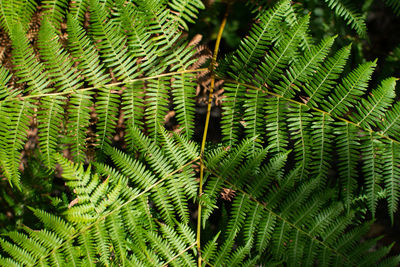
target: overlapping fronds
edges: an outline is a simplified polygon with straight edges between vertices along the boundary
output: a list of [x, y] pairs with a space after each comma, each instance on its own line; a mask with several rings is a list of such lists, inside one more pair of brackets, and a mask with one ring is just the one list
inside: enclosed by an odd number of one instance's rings
[[[74, 164], [56, 153], [55, 160], [61, 165], [63, 178], [68, 186], [74, 191], [74, 196], [66, 209], [57, 214], [52, 214], [45, 211], [35, 209], [31, 210], [44, 226], [41, 230], [24, 229], [24, 233], [20, 232], [12, 232], [2, 238], [0, 244], [4, 252], [8, 254], [10, 258], [0, 258], [0, 265], [5, 266], [11, 262], [30, 265], [87, 266], [94, 266], [101, 263], [106, 265], [111, 263], [120, 264], [124, 266], [132, 264], [136, 266], [162, 265], [168, 263], [174, 266], [194, 266], [194, 259], [191, 249], [195, 243], [194, 232], [184, 223], [175, 223], [174, 214], [163, 214], [162, 210], [167, 204], [170, 213], [173, 208], [172, 203], [177, 198], [172, 198], [170, 192], [166, 191], [163, 185], [172, 183], [176, 180], [189, 179], [188, 172], [184, 171], [190, 161], [188, 158], [182, 158], [183, 165], [164, 176], [155, 174], [141, 162], [133, 159], [118, 150], [108, 148], [108, 152], [112, 159], [121, 168], [121, 172], [103, 164], [95, 164], [99, 174], [93, 172], [90, 167], [85, 170], [81, 164]], [[150, 200], [161, 210], [162, 218], [158, 218], [154, 209], [149, 215], [150, 206]], [[189, 199], [185, 198], [181, 204], [187, 207]], [[165, 225], [164, 219], [173, 226]], [[166, 137], [167, 141], [172, 141], [171, 137]], [[185, 189], [175, 187], [176, 191]]]
[[51, 83], [49, 79], [50, 75], [46, 73], [45, 69], [44, 64], [37, 59], [33, 48], [30, 44], [25, 32], [20, 24], [15, 24], [12, 28], [11, 37], [13, 48], [12, 54], [13, 58], [14, 68], [16, 71], [15, 75], [20, 78], [19, 83], [26, 82], [28, 86], [26, 87], [25, 92], [29, 92], [31, 94], [37, 94], [46, 93], [52, 90], [49, 87]]
[[43, 0], [41, 4], [43, 9], [43, 13], [46, 18], [54, 27], [58, 29], [65, 16], [68, 4], [68, 0]]
[[[278, 1], [274, 7], [256, 16], [257, 20], [236, 51], [219, 63], [211, 64], [211, 92], [215, 87], [215, 79], [224, 79], [221, 120], [215, 117], [221, 128], [221, 142], [206, 144], [207, 134], [200, 145], [196, 142], [202, 133], [194, 124], [202, 119], [196, 112], [196, 94], [204, 94], [195, 74], [206, 69], [196, 69], [195, 48], [189, 43], [185, 32], [204, 6], [200, 0], [175, 1], [139, 0], [134, 1], [74, 0], [43, 0], [43, 17], [37, 39], [32, 42], [26, 33], [29, 20], [35, 10], [35, 2], [27, 0], [0, 1], [0, 24], [12, 41], [13, 71], [0, 67], [0, 173], [14, 186], [20, 187], [21, 173], [27, 163], [20, 156], [38, 158], [38, 165], [62, 176], [65, 186], [60, 205], [48, 210], [31, 209], [39, 223], [4, 235], [0, 239], [0, 266], [197, 266], [237, 266], [276, 265], [299, 266], [370, 266], [399, 264], [400, 257], [389, 257], [391, 246], [376, 246], [378, 239], [365, 238], [371, 224], [366, 218], [375, 217], [379, 199], [386, 199], [393, 224], [400, 196], [400, 109], [395, 89], [398, 78], [387, 78], [372, 90], [368, 86], [378, 61], [367, 62], [353, 68], [347, 66], [351, 45], [331, 52], [336, 36], [327, 36], [321, 41], [314, 40], [309, 33], [310, 15], [301, 14], [301, 7], [287, 0]], [[326, 1], [329, 6], [362, 35], [365, 31], [364, 20], [343, 1]], [[22, 153], [28, 138], [37, 129], [38, 139], [34, 139], [32, 153]], [[211, 96], [210, 108], [218, 102]], [[208, 109], [206, 125], [210, 123]], [[66, 22], [67, 30], [60, 27]]]
[[[265, 54], [265, 49], [275, 41], [279, 35], [278, 28], [270, 26], [276, 25], [277, 22], [282, 20], [289, 6], [289, 1], [282, 1], [276, 8], [268, 11], [260, 18], [260, 23], [255, 25], [249, 35], [249, 37], [243, 40], [239, 48], [232, 59], [232, 73], [235, 81], [240, 82], [247, 78], [251, 78], [252, 71]], [[223, 108], [224, 110], [224, 115], [222, 119], [222, 131], [226, 141], [232, 142], [237, 140], [237, 126], [239, 123], [239, 119], [236, 115], [240, 113], [243, 102], [241, 100], [241, 96], [245, 95], [246, 89], [244, 86], [236, 83], [227, 83], [225, 86], [225, 95], [231, 98], [234, 101], [225, 101]]]
[[[329, 171], [337, 166], [337, 174], [343, 203], [347, 209], [362, 188], [368, 198], [368, 207], [374, 215], [378, 197], [387, 183], [393, 191], [387, 197], [389, 202], [397, 201], [398, 189], [392, 186], [393, 176], [389, 165], [385, 162], [384, 151], [389, 151], [388, 140], [398, 144], [398, 136], [400, 112], [397, 104], [392, 105], [395, 95], [396, 78], [387, 78], [367, 96], [369, 82], [377, 61], [365, 62], [344, 75], [345, 66], [350, 54], [350, 45], [345, 47], [334, 53], [330, 51], [336, 37], [327, 37], [318, 44], [309, 44], [308, 49], [299, 49], [304, 39], [308, 23], [308, 17], [289, 17], [284, 20], [279, 17], [271, 22], [272, 29], [283, 29], [261, 47], [255, 40], [262, 40], [262, 34], [258, 33], [259, 39], [247, 37], [231, 59], [224, 62], [227, 66], [220, 66], [220, 76], [228, 81], [225, 86], [224, 111], [221, 127], [226, 146], [243, 135], [249, 138], [257, 137], [258, 142], [267, 144], [273, 153], [281, 153], [293, 148], [293, 159], [299, 166], [300, 177], [306, 177], [312, 174], [318, 176], [320, 186], [327, 182]], [[256, 24], [251, 32], [257, 32], [264, 21], [260, 16], [260, 25]], [[282, 1], [271, 12], [278, 10], [286, 2]], [[333, 166], [333, 155], [340, 160]], [[364, 186], [357, 183], [363, 175]], [[393, 204], [389, 212], [393, 215]], [[388, 166], [386, 171], [380, 166]], [[257, 51], [253, 55], [248, 51]], [[236, 110], [235, 116], [230, 111]], [[292, 8], [287, 13], [292, 14]]]
[[[301, 178], [302, 166], [284, 173], [278, 180], [274, 174], [283, 170], [288, 155], [281, 155], [267, 164], [260, 163], [253, 165], [254, 160], [251, 155], [238, 159], [236, 148], [224, 155], [223, 160], [210, 157], [207, 162], [211, 163], [211, 179], [220, 181], [220, 188], [224, 187], [234, 192], [229, 200], [225, 196], [222, 205], [232, 205], [226, 220], [223, 227], [224, 233], [208, 243], [203, 252], [205, 261], [215, 266], [225, 265], [234, 262], [241, 265], [250, 260], [257, 262], [261, 260], [264, 264], [285, 263], [291, 266], [320, 264], [345, 266], [358, 265], [361, 261], [368, 266], [375, 266], [390, 248], [384, 248], [371, 255], [368, 247], [374, 244], [377, 240], [371, 240], [359, 244], [358, 240], [368, 228], [368, 224], [357, 226], [350, 231], [346, 231], [347, 227], [355, 222], [359, 216], [363, 217], [363, 212], [355, 211], [346, 212], [344, 205], [333, 200], [335, 189], [327, 187], [322, 188], [318, 186], [318, 176], [311, 175], [306, 178]], [[246, 175], [246, 186], [241, 186], [237, 179], [244, 179], [233, 173], [240, 173], [241, 166], [251, 167], [251, 175]], [[208, 184], [205, 188], [215, 188], [214, 184]], [[364, 258], [370, 256], [371, 261], [367, 262]], [[230, 160], [234, 160], [236, 166], [232, 166]], [[215, 165], [214, 160], [220, 163]]]
[[[195, 50], [180, 36], [182, 31], [177, 20], [183, 22], [187, 16], [192, 17], [195, 8], [203, 6], [195, 1], [189, 1], [184, 5], [173, 5], [186, 15], [179, 19], [180, 15], [167, 9], [168, 4], [159, 2], [150, 3], [146, 1], [135, 4], [130, 2], [120, 1], [113, 3], [109, 1], [44, 1], [44, 13], [36, 43], [32, 44], [28, 37], [27, 28], [18, 20], [14, 23], [6, 19], [20, 11], [15, 7], [12, 11], [10, 6], [19, 6], [20, 2], [4, 3], [5, 12], [1, 17], [5, 22], [9, 22], [10, 30], [9, 34], [13, 45], [12, 56], [16, 81], [21, 84], [20, 88], [13, 88], [9, 85], [11, 77], [5, 69], [1, 68], [1, 101], [19, 101], [19, 97], [26, 98], [25, 103], [38, 107], [29, 111], [30, 116], [23, 115], [24, 129], [37, 120], [41, 158], [50, 170], [55, 166], [51, 155], [62, 149], [69, 149], [77, 162], [85, 162], [89, 144], [101, 149], [112, 141], [119, 118], [125, 121], [127, 147], [132, 147], [132, 126], [146, 131], [157, 140], [160, 136], [166, 115], [172, 111], [181, 130], [189, 138], [193, 135], [195, 114], [195, 100], [196, 74], [189, 68], [196, 60], [193, 56]], [[18, 181], [19, 156], [23, 145], [12, 145], [13, 165], [7, 158], [1, 164], [11, 182]], [[18, 120], [12, 125], [13, 119], [5, 119], [0, 127], [4, 137], [19, 127]], [[66, 19], [68, 37], [66, 41], [60, 37], [60, 23]], [[84, 13], [90, 14], [89, 27], [83, 25]], [[5, 113], [11, 102], [3, 102], [2, 106]], [[18, 139], [24, 140], [27, 133], [18, 133]], [[4, 143], [11, 142], [5, 138]], [[176, 73], [161, 73], [165, 71]]]
[[18, 24], [25, 30], [28, 30], [29, 23], [35, 10], [37, 5], [36, 1], [30, 0], [2, 0], [0, 3], [0, 26], [8, 33], [12, 32], [13, 25]]
[[180, 22], [185, 29], [188, 30], [187, 22], [192, 23], [194, 23], [198, 13], [199, 9], [204, 9], [204, 5], [202, 1], [198, 0], [194, 0], [190, 1], [190, 0], [181, 1], [175, 0], [171, 0], [173, 1], [169, 2], [169, 6], [175, 11], [173, 12], [177, 12], [177, 16], [181, 17]]

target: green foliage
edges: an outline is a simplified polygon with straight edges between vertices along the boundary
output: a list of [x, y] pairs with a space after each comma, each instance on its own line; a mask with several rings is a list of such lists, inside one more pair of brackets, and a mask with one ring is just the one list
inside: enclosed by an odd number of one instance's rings
[[[32, 1], [1, 1], [0, 25], [12, 41], [12, 70], [0, 67], [0, 171], [14, 189], [25, 192], [30, 177], [47, 177], [43, 183], [48, 186], [62, 179], [62, 192], [51, 198], [52, 207], [32, 205], [29, 214], [37, 220], [5, 234], [0, 239], [0, 266], [115, 266], [208, 266], [302, 265], [341, 266], [394, 266], [400, 262], [399, 256], [391, 256], [391, 246], [376, 245], [380, 238], [367, 238], [366, 234], [377, 214], [378, 201], [385, 201], [393, 224], [398, 209], [400, 169], [400, 108], [396, 98], [395, 86], [398, 78], [386, 78], [373, 90], [368, 86], [378, 61], [365, 62], [349, 69], [350, 44], [335, 51], [336, 34], [316, 41], [309, 32], [311, 14], [304, 15], [301, 8], [287, 0], [279, 1], [274, 7], [256, 15], [257, 20], [236, 50], [218, 63], [218, 70], [211, 66], [212, 78], [224, 80], [220, 143], [205, 145], [196, 143], [196, 88], [200, 87], [196, 73], [207, 71], [198, 67], [195, 47], [190, 43], [185, 32], [203, 7], [202, 1], [136, 1], [64, 0], [60, 1], [42, 1], [43, 17], [35, 43], [28, 38], [28, 25], [36, 7]], [[343, 1], [325, 1], [362, 36], [366, 31], [362, 18]], [[37, 148], [30, 151], [28, 144], [32, 138], [31, 129], [37, 129]], [[174, 131], [168, 131], [165, 122], [171, 116], [175, 118]], [[32, 171], [43, 167], [43, 173]], [[54, 175], [62, 177], [48, 181]]]

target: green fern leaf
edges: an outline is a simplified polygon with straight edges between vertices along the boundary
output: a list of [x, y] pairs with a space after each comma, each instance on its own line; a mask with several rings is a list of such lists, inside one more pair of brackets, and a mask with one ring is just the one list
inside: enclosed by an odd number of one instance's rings
[[368, 85], [368, 81], [370, 80], [373, 70], [376, 66], [376, 62], [367, 62], [359, 66], [345, 77], [343, 79], [341, 84], [335, 88], [335, 92], [328, 97], [329, 100], [324, 102], [324, 107], [328, 112], [337, 116], [340, 116], [344, 114], [348, 111], [349, 107], [353, 106], [357, 101], [357, 97], [363, 95]]
[[381, 161], [379, 151], [380, 143], [370, 132], [365, 138], [362, 143], [362, 156], [364, 157], [363, 162], [363, 170], [365, 178], [365, 188], [367, 196], [367, 201], [368, 207], [372, 213], [373, 217], [375, 216], [377, 204], [377, 196], [379, 189], [379, 184], [381, 180]]
[[299, 58], [287, 71], [287, 77], [283, 77], [283, 81], [278, 85], [274, 89], [277, 93], [285, 97], [292, 97], [295, 93], [290, 89], [300, 90], [302, 84], [308, 81], [313, 76], [315, 71], [319, 69], [321, 63], [327, 55], [334, 41], [335, 37], [330, 37], [325, 39], [319, 44], [317, 46], [313, 46], [310, 51], [306, 51], [303, 57]]
[[400, 163], [399, 154], [399, 145], [394, 143], [393, 141], [390, 141], [388, 146], [385, 150], [383, 155], [384, 165], [382, 169], [382, 174], [388, 195], [389, 214], [391, 217], [392, 225], [394, 221], [394, 215], [397, 210], [398, 206], [398, 201], [400, 194], [400, 187], [397, 181], [399, 181], [400, 177], [400, 171], [398, 167]]
[[16, 97], [17, 95], [21, 93], [20, 90], [14, 90], [7, 85], [11, 78], [11, 75], [8, 70], [1, 66], [0, 67], [0, 99], [3, 100], [10, 98]]
[[187, 27], [186, 21], [190, 23], [195, 23], [194, 19], [198, 18], [197, 17], [197, 14], [199, 9], [204, 9], [204, 5], [202, 1], [198, 0], [187, 0], [183, 1], [171, 0], [173, 1], [169, 2], [169, 6], [174, 10], [181, 19], [179, 19], [180, 23], [185, 29], [186, 30], [188, 30], [188, 25]]
[[144, 83], [139, 81], [140, 82], [135, 82], [128, 84], [126, 89], [122, 92], [122, 108], [125, 120], [126, 120], [125, 124], [127, 128], [126, 131], [125, 141], [127, 142], [129, 151], [134, 151], [134, 144], [131, 130], [137, 128], [141, 130], [143, 129], [143, 121], [142, 121], [144, 114], [144, 101], [143, 99]]
[[74, 91], [80, 87], [81, 87], [82, 83], [80, 80], [80, 74], [73, 66], [73, 61], [69, 59], [67, 52], [63, 49], [55, 30], [51, 23], [45, 18], [41, 25], [40, 32], [39, 30], [38, 45], [40, 52], [41, 58], [45, 61], [45, 65], [48, 71], [50, 79], [56, 84], [54, 86], [60, 91]]
[[27, 100], [22, 101], [12, 102], [7, 102], [7, 106], [3, 107], [1, 116], [5, 116], [6, 112], [8, 115], [7, 124], [0, 126], [2, 131], [0, 131], [3, 147], [1, 148], [2, 152], [0, 155], [3, 166], [3, 172], [7, 177], [11, 185], [14, 185], [20, 188], [20, 175], [19, 170], [21, 151], [26, 141], [30, 122], [30, 116], [35, 105]]
[[313, 80], [309, 81], [308, 86], [303, 87], [305, 91], [309, 97], [307, 105], [311, 106], [319, 106], [325, 96], [333, 89], [336, 84], [336, 80], [340, 77], [347, 60], [350, 54], [350, 46], [346, 46], [337, 52], [333, 57], [329, 57], [324, 63], [323, 67], [319, 69], [315, 75]]
[[43, 152], [45, 164], [50, 168], [54, 168], [54, 160], [53, 155], [56, 153], [59, 140], [59, 135], [60, 127], [63, 121], [62, 116], [64, 111], [63, 107], [65, 98], [61, 96], [55, 96], [51, 97], [45, 97], [41, 99], [41, 110], [38, 111], [38, 115], [39, 143], [42, 154]]
[[382, 122], [378, 124], [378, 125], [382, 131], [382, 135], [391, 134], [389, 135], [396, 137], [394, 138], [399, 138], [400, 126], [400, 103], [396, 102], [388, 112], [386, 112], [385, 117]]
[[81, 22], [84, 20], [84, 16], [88, 6], [88, 1], [86, 0], [75, 0], [70, 2], [69, 10], [68, 14], [75, 20]]
[[117, 124], [119, 103], [120, 103], [119, 96], [115, 91], [119, 88], [114, 88], [103, 88], [99, 90], [98, 96], [96, 100], [96, 112], [98, 116], [97, 128], [98, 140], [99, 149], [103, 149], [105, 143], [110, 143], [111, 141], [112, 135], [114, 132]]
[[[234, 78], [237, 81], [242, 81], [248, 79], [252, 79], [253, 70], [262, 57], [263, 57], [265, 48], [272, 43], [277, 34], [275, 25], [279, 22], [287, 9], [289, 4], [288, 1], [283, 1], [274, 9], [267, 12], [260, 18], [261, 22], [260, 25], [254, 25], [249, 37], [244, 40], [234, 56], [232, 64], [233, 64]], [[235, 115], [240, 111], [243, 104], [240, 99], [245, 93], [246, 88], [238, 84], [228, 83], [224, 85], [225, 95], [223, 110], [224, 115], [221, 121], [223, 138], [230, 145], [237, 140], [238, 134], [237, 126], [240, 118]]]
[[306, 31], [308, 27], [310, 16], [306, 16], [300, 20], [298, 24], [294, 25], [274, 46], [274, 47], [265, 58], [265, 62], [262, 62], [260, 67], [258, 71], [259, 81], [257, 79], [256, 83], [260, 86], [264, 86], [264, 83], [270, 84], [274, 81], [278, 80], [283, 74], [283, 70], [293, 59], [298, 57], [298, 53], [297, 48], [301, 40], [300, 36], [302, 36]]
[[182, 73], [182, 74], [174, 76], [175, 80], [172, 84], [172, 90], [173, 98], [175, 105], [176, 114], [176, 118], [183, 128], [184, 134], [185, 132], [186, 139], [190, 139], [193, 134], [194, 125], [195, 105], [195, 91], [194, 89], [196, 85], [193, 81], [195, 80], [195, 75], [188, 73], [186, 74]]
[[125, 31], [128, 38], [127, 43], [130, 53], [135, 57], [140, 58], [137, 62], [143, 72], [157, 73], [158, 68], [160, 68], [159, 64], [159, 54], [157, 50], [157, 47], [151, 37], [151, 32], [146, 29], [148, 23], [151, 19], [146, 12], [142, 12], [137, 8], [133, 6], [133, 3], [126, 3], [118, 6], [121, 14], [121, 18], [122, 28]]
[[356, 30], [358, 34], [362, 37], [366, 37], [367, 30], [366, 26], [365, 19], [362, 15], [354, 11], [354, 10], [349, 4], [346, 0], [324, 0], [332, 10], [334, 10], [336, 14], [342, 17], [346, 20], [347, 20], [347, 24], [350, 24], [352, 28]]
[[276, 218], [273, 214], [268, 212], [264, 210], [261, 219], [259, 227], [257, 234], [256, 242], [257, 244], [256, 249], [259, 254], [263, 253], [264, 251], [267, 247], [272, 237], [273, 230], [275, 229]]
[[298, 105], [300, 106], [293, 108], [289, 111], [290, 117], [288, 118], [289, 128], [292, 134], [292, 138], [295, 142], [294, 146], [295, 148], [295, 158], [298, 163], [302, 166], [301, 170], [299, 174], [301, 179], [305, 176], [307, 176], [308, 172], [311, 162], [312, 153], [310, 147], [310, 140], [308, 132], [307, 132], [310, 125], [311, 119], [311, 114], [305, 113], [309, 110], [307, 107]]
[[10, 254], [13, 258], [15, 260], [25, 265], [32, 266], [33, 266], [35, 262], [35, 258], [29, 253], [26, 250], [22, 249], [15, 245], [2, 239], [0, 239], [0, 244], [4, 251]]
[[376, 126], [374, 122], [384, 117], [384, 115], [393, 102], [395, 95], [396, 78], [389, 78], [381, 82], [382, 83], [377, 89], [373, 90], [368, 98], [368, 100], [362, 99], [360, 103], [357, 108], [358, 113], [354, 114], [354, 118], [358, 125], [362, 126], [364, 128], [371, 128]]
[[32, 0], [0, 0], [0, 25], [9, 35], [13, 30], [14, 25], [19, 24], [25, 32], [29, 27], [29, 23], [33, 15], [36, 10], [37, 2]]
[[287, 126], [284, 119], [288, 111], [287, 106], [288, 102], [278, 97], [276, 98], [271, 98], [267, 99], [265, 107], [266, 111], [266, 121], [265, 128], [268, 142], [269, 142], [271, 151], [278, 153], [282, 152], [286, 150], [288, 145], [288, 139]]
[[145, 103], [145, 117], [148, 124], [147, 125], [149, 128], [149, 135], [154, 139], [156, 143], [159, 142], [161, 127], [163, 125], [165, 116], [167, 115], [168, 109], [168, 95], [167, 82], [168, 82], [166, 78], [158, 78], [158, 79], [150, 81], [148, 85], [146, 94], [148, 97]]
[[385, 1], [387, 4], [388, 5], [392, 8], [396, 15], [397, 14], [399, 17], [400, 13], [400, 3], [398, 1], [394, 0], [385, 0]]
[[98, 0], [92, 0], [90, 1], [91, 25], [91, 32], [94, 40], [99, 42], [98, 47], [104, 62], [105, 62], [107, 67], [112, 68], [116, 77], [120, 80], [126, 80], [124, 79], [132, 80], [138, 76], [136, 61], [129, 52], [126, 46], [126, 38], [118, 29], [118, 27], [111, 19], [106, 22], [104, 20], [108, 15], [100, 4]]
[[320, 114], [314, 114], [312, 124], [311, 126], [312, 130], [311, 137], [312, 135], [312, 153], [311, 172], [317, 176], [319, 176], [322, 181], [326, 181], [331, 164], [333, 147], [332, 140], [334, 140], [333, 129], [333, 124], [332, 126], [333, 119], [325, 113]]
[[53, 26], [58, 29], [65, 16], [68, 4], [68, 0], [45, 0], [41, 2], [41, 3], [43, 10], [44, 15]]
[[203, 245], [202, 257], [204, 261], [202, 266], [206, 266], [206, 263], [211, 261], [211, 260], [215, 258], [215, 255], [217, 247], [217, 239], [218, 239], [221, 232], [218, 232], [213, 239], [208, 242], [204, 247]]
[[80, 91], [80, 92], [73, 94], [70, 100], [70, 105], [68, 111], [70, 115], [67, 124], [66, 128], [67, 132], [67, 138], [66, 143], [71, 144], [71, 150], [74, 157], [77, 162], [83, 162], [85, 155], [84, 151], [85, 149], [86, 130], [89, 125], [90, 121], [90, 107], [92, 106], [91, 95], [91, 91]]
[[93, 85], [102, 85], [107, 83], [111, 79], [104, 72], [104, 64], [101, 63], [98, 53], [93, 45], [92, 41], [87, 36], [84, 29], [79, 25], [78, 21], [69, 14], [68, 13], [67, 20], [68, 44], [71, 54], [74, 58], [75, 62], [78, 62], [78, 68], [82, 73], [82, 74], [89, 83]]
[[357, 130], [353, 125], [346, 122], [347, 123], [338, 123], [334, 131], [336, 135], [337, 149], [340, 161], [339, 166], [339, 171], [342, 191], [343, 201], [348, 209], [353, 199], [355, 189], [357, 184], [356, 180], [358, 176], [357, 168], [356, 167], [359, 155], [359, 148], [360, 144], [356, 135], [357, 134]]
[[[290, 27], [294, 27], [295, 25], [299, 24], [301, 17], [301, 8], [300, 10], [301, 5], [296, 3], [291, 5], [290, 6], [285, 16], [285, 21]], [[301, 40], [300, 47], [303, 52], [308, 51], [310, 52], [312, 47], [315, 45], [314, 41], [312, 37], [309, 33], [310, 32], [306, 31], [299, 37]]]
[[25, 91], [31, 94], [38, 94], [47, 93], [52, 90], [48, 88], [50, 84], [49, 75], [45, 72], [43, 63], [39, 62], [35, 55], [33, 48], [29, 43], [27, 37], [20, 24], [17, 24], [13, 26], [11, 33], [11, 38], [13, 45], [13, 50], [12, 54], [16, 72], [15, 75], [20, 78], [19, 83], [26, 82], [28, 85]]

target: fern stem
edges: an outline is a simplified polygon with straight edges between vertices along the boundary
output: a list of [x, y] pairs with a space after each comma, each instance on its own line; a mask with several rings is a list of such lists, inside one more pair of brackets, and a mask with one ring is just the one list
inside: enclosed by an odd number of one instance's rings
[[134, 83], [139, 81], [143, 81], [157, 79], [162, 77], [166, 77], [173, 76], [179, 74], [190, 73], [201, 72], [209, 70], [208, 68], [201, 68], [199, 69], [183, 70], [179, 71], [160, 74], [152, 76], [145, 77], [127, 80], [120, 82], [113, 83], [84, 88], [76, 90], [70, 91], [66, 91], [54, 93], [36, 94], [24, 96], [19, 96], [11, 98], [7, 98], [0, 101], [0, 104], [7, 102], [14, 101], [21, 101], [25, 99], [38, 98], [49, 96], [71, 95], [75, 93], [75, 94], [80, 92], [89, 91], [102, 88], [115, 87], [126, 84]]
[[395, 143], [396, 144], [400, 144], [400, 141], [394, 139], [388, 136], [383, 133], [377, 132], [372, 129], [365, 128], [360, 125], [345, 118], [337, 116], [333, 114], [315, 107], [307, 105], [298, 101], [288, 98], [284, 96], [267, 90], [263, 90], [262, 88], [252, 85], [244, 83], [242, 83], [232, 79], [228, 79], [223, 77], [217, 77], [227, 82], [233, 83], [244, 86], [248, 88], [258, 90], [264, 93], [275, 97], [280, 98], [286, 101], [294, 104], [298, 106], [304, 106], [319, 113], [321, 113], [341, 121], [345, 122], [354, 126], [365, 132], [372, 134], [374, 134], [382, 138]]
[[[201, 146], [200, 155], [200, 168], [199, 191], [198, 196], [201, 197], [203, 193], [203, 187], [204, 167], [205, 169], [203, 158], [204, 160], [204, 154], [205, 146], [209, 124], [213, 96], [213, 92], [215, 87], [215, 72], [214, 72], [216, 64], [220, 43], [222, 36], [223, 31], [226, 24], [228, 15], [230, 10], [231, 2], [229, 2], [223, 19], [221, 23], [217, 37], [212, 59], [210, 67], [211, 78], [211, 82], [206, 117], [203, 135]], [[202, 266], [201, 247], [201, 225], [202, 205], [200, 200], [198, 206], [197, 231], [196, 241], [197, 245], [198, 255], [198, 267]]]

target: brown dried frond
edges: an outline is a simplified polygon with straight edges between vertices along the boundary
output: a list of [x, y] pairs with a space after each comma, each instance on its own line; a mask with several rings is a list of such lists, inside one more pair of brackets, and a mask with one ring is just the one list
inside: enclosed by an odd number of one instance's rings
[[221, 193], [219, 194], [221, 194], [221, 198], [227, 201], [232, 201], [236, 194], [236, 191], [230, 188], [223, 188]]

